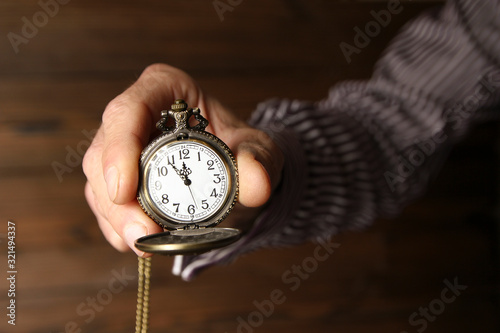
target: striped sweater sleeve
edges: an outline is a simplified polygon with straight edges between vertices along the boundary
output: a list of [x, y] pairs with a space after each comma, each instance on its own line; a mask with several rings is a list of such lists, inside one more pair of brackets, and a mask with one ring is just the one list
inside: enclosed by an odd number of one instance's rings
[[233, 245], [201, 255], [176, 257], [173, 272], [188, 280], [210, 265], [230, 262], [242, 254], [259, 248], [291, 245], [310, 240], [321, 240], [342, 230], [364, 228], [381, 216], [394, 216], [406, 204], [422, 193], [429, 181], [437, 172], [450, 147], [462, 137], [474, 122], [498, 117], [500, 100], [500, 0], [458, 0], [450, 1], [438, 12], [428, 13], [407, 24], [393, 41], [379, 61], [370, 80], [353, 82], [343, 82], [332, 88], [326, 98], [316, 103], [276, 99], [261, 103], [250, 119], [250, 124], [268, 133], [284, 153], [285, 159], [282, 181], [266, 208], [255, 222], [253, 229]]

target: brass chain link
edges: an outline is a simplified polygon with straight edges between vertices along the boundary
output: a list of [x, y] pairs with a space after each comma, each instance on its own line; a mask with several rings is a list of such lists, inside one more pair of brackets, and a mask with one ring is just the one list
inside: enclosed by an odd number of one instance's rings
[[137, 301], [136, 320], [136, 324], [135, 333], [147, 333], [148, 329], [149, 319], [149, 305], [151, 266], [151, 257], [147, 258], [138, 257], [138, 294]]

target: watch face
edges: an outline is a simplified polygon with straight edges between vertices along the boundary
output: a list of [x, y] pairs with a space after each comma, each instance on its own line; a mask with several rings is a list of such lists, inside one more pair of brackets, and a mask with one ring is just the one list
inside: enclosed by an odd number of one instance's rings
[[220, 144], [211, 142], [202, 136], [197, 138], [190, 137], [189, 140], [159, 140], [141, 159], [142, 182], [139, 189], [139, 201], [148, 214], [158, 223], [164, 227], [171, 229], [177, 229], [188, 224], [195, 224], [199, 226], [212, 225], [219, 223], [231, 209], [235, 200], [237, 183], [235, 172], [234, 161]]

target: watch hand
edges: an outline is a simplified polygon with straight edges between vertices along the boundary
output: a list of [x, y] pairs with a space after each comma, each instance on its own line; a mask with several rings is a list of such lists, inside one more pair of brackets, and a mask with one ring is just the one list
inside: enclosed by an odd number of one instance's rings
[[[174, 170], [181, 179], [182, 181], [183, 179], [184, 184], [188, 186], [192, 183], [191, 182], [187, 177], [184, 172], [184, 170], [180, 170], [175, 167], [169, 160], [168, 162], [169, 166], [170, 164]], [[190, 174], [192, 170], [188, 169], [189, 171], [190, 172], [186, 174]], [[185, 164], [182, 165], [185, 167]]]
[[180, 176], [179, 170], [174, 166], [176, 165], [174, 165], [167, 159], [168, 164], [171, 166], [172, 166], [172, 167], [176, 173]]
[[183, 163], [183, 169], [181, 170], [177, 169], [169, 160], [168, 164], [172, 166], [172, 167], [179, 176], [184, 182], [185, 185], [188, 186], [191, 196], [195, 205], [196, 209], [198, 209], [198, 207], [190, 186], [191, 185], [191, 181], [187, 176], [192, 173], [191, 169], [187, 167], [185, 163]]
[[191, 189], [189, 185], [187, 184], [185, 185], [187, 185], [189, 190], [194, 203], [196, 207], [197, 210], [198, 208], [198, 207], [195, 199]]
[[188, 188], [190, 192], [191, 196], [196, 207], [197, 210], [198, 208], [198, 207], [192, 191], [190, 187], [191, 183], [191, 181], [192, 180], [188, 179], [188, 174], [189, 176], [192, 172], [191, 169], [186, 166], [185, 162], [184, 161], [182, 166], [183, 166], [182, 170], [180, 170], [180, 174], [184, 177], [184, 184], [189, 187]]
[[182, 170], [179, 171], [180, 174], [182, 179], [184, 180], [184, 184], [188, 186], [191, 184], [191, 180], [188, 177], [192, 172], [190, 168], [189, 169], [183, 161], [183, 166]]

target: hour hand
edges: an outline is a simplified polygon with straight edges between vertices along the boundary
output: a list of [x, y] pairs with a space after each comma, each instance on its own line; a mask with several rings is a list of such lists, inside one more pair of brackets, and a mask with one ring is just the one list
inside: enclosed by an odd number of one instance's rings
[[184, 162], [183, 165], [183, 169], [181, 170], [177, 169], [174, 164], [173, 164], [169, 161], [168, 160], [168, 164], [171, 165], [174, 170], [184, 183], [184, 184], [188, 186], [191, 184], [191, 180], [188, 179], [188, 175], [191, 174], [191, 169], [187, 168]]
[[183, 166], [182, 170], [179, 171], [182, 179], [184, 180], [184, 184], [188, 186], [191, 184], [191, 180], [188, 177], [192, 172], [190, 168], [189, 169], [183, 161]]
[[177, 174], [179, 174], [179, 172], [177, 168], [176, 168], [174, 164], [172, 164], [167, 158], [167, 161], [168, 165], [172, 166], [172, 167]]

